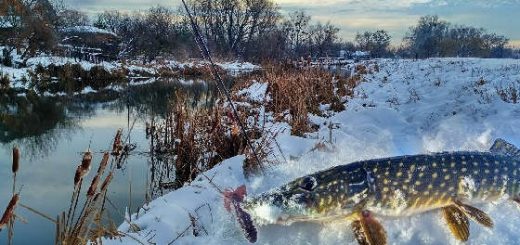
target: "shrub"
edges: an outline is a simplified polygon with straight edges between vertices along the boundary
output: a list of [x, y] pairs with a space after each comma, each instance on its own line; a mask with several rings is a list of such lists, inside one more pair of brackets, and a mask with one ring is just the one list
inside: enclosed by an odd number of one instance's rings
[[10, 79], [6, 74], [0, 73], [0, 90], [6, 90], [10, 88], [11, 79], [10, 81]]

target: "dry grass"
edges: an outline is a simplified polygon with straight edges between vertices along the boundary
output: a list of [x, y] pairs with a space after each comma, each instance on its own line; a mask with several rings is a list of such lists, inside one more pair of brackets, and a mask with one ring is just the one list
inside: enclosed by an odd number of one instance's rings
[[[248, 155], [249, 149], [238, 125], [238, 120], [245, 122], [247, 118], [252, 118], [253, 123], [248, 125], [247, 132], [249, 139], [258, 140], [263, 136], [263, 128], [260, 124], [259, 116], [257, 112], [248, 111], [247, 108], [239, 107], [240, 118], [236, 119], [233, 115], [230, 108], [223, 103], [219, 103], [210, 108], [199, 108], [193, 109], [187, 106], [186, 96], [178, 92], [176, 103], [171, 105], [171, 109], [164, 120], [157, 121], [152, 119], [147, 125], [147, 132], [150, 141], [151, 151], [158, 156], [160, 161], [152, 163], [157, 173], [153, 177], [163, 178], [152, 180], [152, 189], [169, 188], [177, 189], [190, 182], [201, 172], [212, 168], [224, 160], [242, 154]], [[174, 182], [164, 182], [172, 179], [169, 175], [174, 166], [175, 172]], [[260, 149], [259, 155], [269, 151]]]
[[248, 85], [253, 80], [267, 82], [269, 87], [268, 92], [273, 100], [267, 106], [267, 110], [274, 112], [278, 120], [286, 120], [292, 127], [292, 135], [303, 136], [308, 132], [316, 131], [316, 125], [309, 124], [308, 113], [322, 115], [322, 111], [320, 107], [323, 105], [329, 105], [330, 110], [337, 112], [341, 111], [345, 109], [344, 105], [346, 98], [353, 95], [353, 88], [358, 84], [361, 79], [361, 74], [365, 71], [361, 71], [355, 77], [347, 77], [335, 76], [329, 72], [319, 68], [309, 68], [301, 69], [288, 67], [272, 66], [266, 66], [265, 70], [260, 74], [243, 78], [237, 83]]
[[503, 101], [509, 103], [516, 104], [519, 102], [520, 96], [520, 92], [515, 86], [511, 85], [510, 86], [501, 88], [496, 88], [497, 93]]
[[123, 236], [117, 229], [113, 223], [109, 220], [108, 225], [103, 221], [105, 209], [105, 204], [107, 200], [107, 190], [113, 178], [115, 170], [119, 164], [126, 159], [127, 154], [124, 150], [129, 148], [122, 143], [122, 131], [121, 129], [116, 132], [112, 146], [112, 155], [108, 152], [104, 152], [96, 172], [83, 194], [85, 197], [84, 203], [79, 204], [80, 197], [82, 193], [83, 184], [86, 180], [92, 166], [93, 154], [89, 151], [84, 153], [80, 164], [78, 165], [74, 179], [74, 186], [68, 211], [60, 214], [56, 220], [56, 244], [64, 245], [65, 244], [86, 244], [89, 242], [96, 244], [101, 243], [100, 239], [103, 237], [113, 238]]
[[[271, 66], [265, 66], [264, 70], [237, 78], [235, 85], [232, 89], [232, 95], [237, 107], [239, 118], [236, 118], [226, 103], [218, 103], [211, 108], [199, 109], [192, 109], [187, 106], [185, 98], [182, 94], [177, 94], [178, 101], [172, 105], [170, 111], [164, 120], [148, 122], [146, 131], [150, 141], [151, 150], [163, 165], [157, 165], [152, 161], [154, 173], [151, 181], [152, 189], [171, 188], [179, 188], [195, 179], [199, 173], [212, 168], [224, 160], [242, 154], [246, 155], [244, 169], [246, 174], [258, 173], [272, 159], [276, 133], [265, 129], [265, 115], [260, 115], [262, 108], [273, 113], [275, 120], [285, 121], [290, 124], [293, 135], [303, 136], [307, 133], [317, 130], [319, 126], [311, 124], [308, 117], [310, 113], [324, 115], [323, 107], [336, 112], [344, 110], [346, 99], [353, 95], [353, 89], [362, 81], [362, 75], [371, 71], [365, 66], [356, 67], [357, 74], [352, 77], [343, 77], [335, 76], [329, 72], [318, 68], [308, 68], [302, 69], [287, 67]], [[258, 101], [251, 101], [246, 98], [238, 96], [236, 92], [251, 85], [255, 81], [268, 82], [268, 93], [270, 100]], [[255, 154], [248, 148], [237, 121], [247, 122], [246, 127], [247, 134], [257, 149]], [[174, 182], [170, 181], [170, 169], [175, 169]], [[260, 164], [255, 159], [254, 154], [262, 160]]]

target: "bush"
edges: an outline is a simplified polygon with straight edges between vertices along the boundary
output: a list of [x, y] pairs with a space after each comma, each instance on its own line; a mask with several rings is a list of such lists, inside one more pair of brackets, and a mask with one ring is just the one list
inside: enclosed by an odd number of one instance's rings
[[11, 67], [13, 66], [12, 59], [12, 58], [9, 51], [8, 52], [7, 48], [4, 48], [2, 51], [2, 57], [1, 61], [4, 66]]
[[10, 84], [11, 82], [10, 78], [6, 75], [2, 73], [0, 73], [0, 90], [6, 90], [10, 88]]

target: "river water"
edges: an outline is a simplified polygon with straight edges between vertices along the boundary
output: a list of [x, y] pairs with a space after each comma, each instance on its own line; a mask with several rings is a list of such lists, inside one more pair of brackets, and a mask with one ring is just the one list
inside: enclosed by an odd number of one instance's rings
[[[108, 212], [116, 224], [123, 222], [123, 214], [127, 208], [134, 212], [145, 203], [145, 195], [151, 191], [152, 165], [149, 153], [149, 144], [145, 136], [145, 123], [153, 117], [158, 119], [165, 114], [168, 104], [175, 103], [176, 91], [183, 91], [190, 100], [193, 107], [211, 105], [215, 89], [202, 81], [163, 81], [129, 88], [121, 92], [90, 94], [72, 98], [43, 98], [29, 94], [24, 97], [6, 96], [0, 98], [0, 212], [3, 212], [12, 195], [11, 151], [15, 144], [21, 149], [20, 169], [17, 176], [16, 191], [20, 193], [20, 202], [54, 218], [60, 213], [68, 209], [73, 189], [73, 182], [75, 170], [82, 157], [82, 153], [89, 148], [93, 153], [93, 170], [97, 168], [103, 152], [109, 150], [117, 129], [122, 128], [125, 134], [129, 132], [128, 128], [133, 125], [129, 139], [136, 147], [123, 167], [116, 171], [115, 177], [109, 189], [108, 197], [114, 204], [116, 208], [108, 206]], [[16, 211], [18, 218], [15, 224], [14, 244], [54, 244], [55, 224], [19, 206]], [[7, 229], [0, 231], [0, 244], [7, 244]], [[88, 180], [92, 178], [92, 170]]]

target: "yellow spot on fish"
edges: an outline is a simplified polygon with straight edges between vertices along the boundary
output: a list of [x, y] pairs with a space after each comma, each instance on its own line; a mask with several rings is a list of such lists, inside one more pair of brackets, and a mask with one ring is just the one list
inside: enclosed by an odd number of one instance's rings
[[427, 188], [429, 189], [433, 189], [433, 185], [431, 184], [429, 184]]
[[389, 188], [388, 187], [384, 187], [383, 190], [383, 192], [388, 192], [389, 190]]
[[454, 187], [450, 187], [449, 186], [448, 191], [452, 192], [450, 191], [454, 191]]
[[435, 162], [433, 162], [432, 166], [435, 167], [437, 167], [437, 163]]
[[401, 172], [397, 172], [396, 176], [399, 177], [401, 177], [403, 173]]
[[441, 170], [445, 173], [449, 170], [445, 168], [444, 168]]
[[487, 174], [491, 173], [490, 172], [489, 169], [486, 169], [484, 172]]
[[453, 168], [455, 167], [455, 162], [451, 162], [450, 167]]
[[424, 172], [420, 172], [419, 175], [419, 177], [423, 177], [424, 176]]
[[432, 178], [435, 179], [438, 177], [438, 172], [437, 174], [436, 172], [432, 174]]
[[421, 182], [420, 181], [416, 181], [415, 184], [417, 186], [421, 185]]
[[467, 167], [466, 169], [465, 167], [460, 170], [464, 173], [467, 171]]
[[448, 174], [449, 175], [445, 175], [444, 178], [445, 180], [449, 180], [450, 179], [450, 175]]

